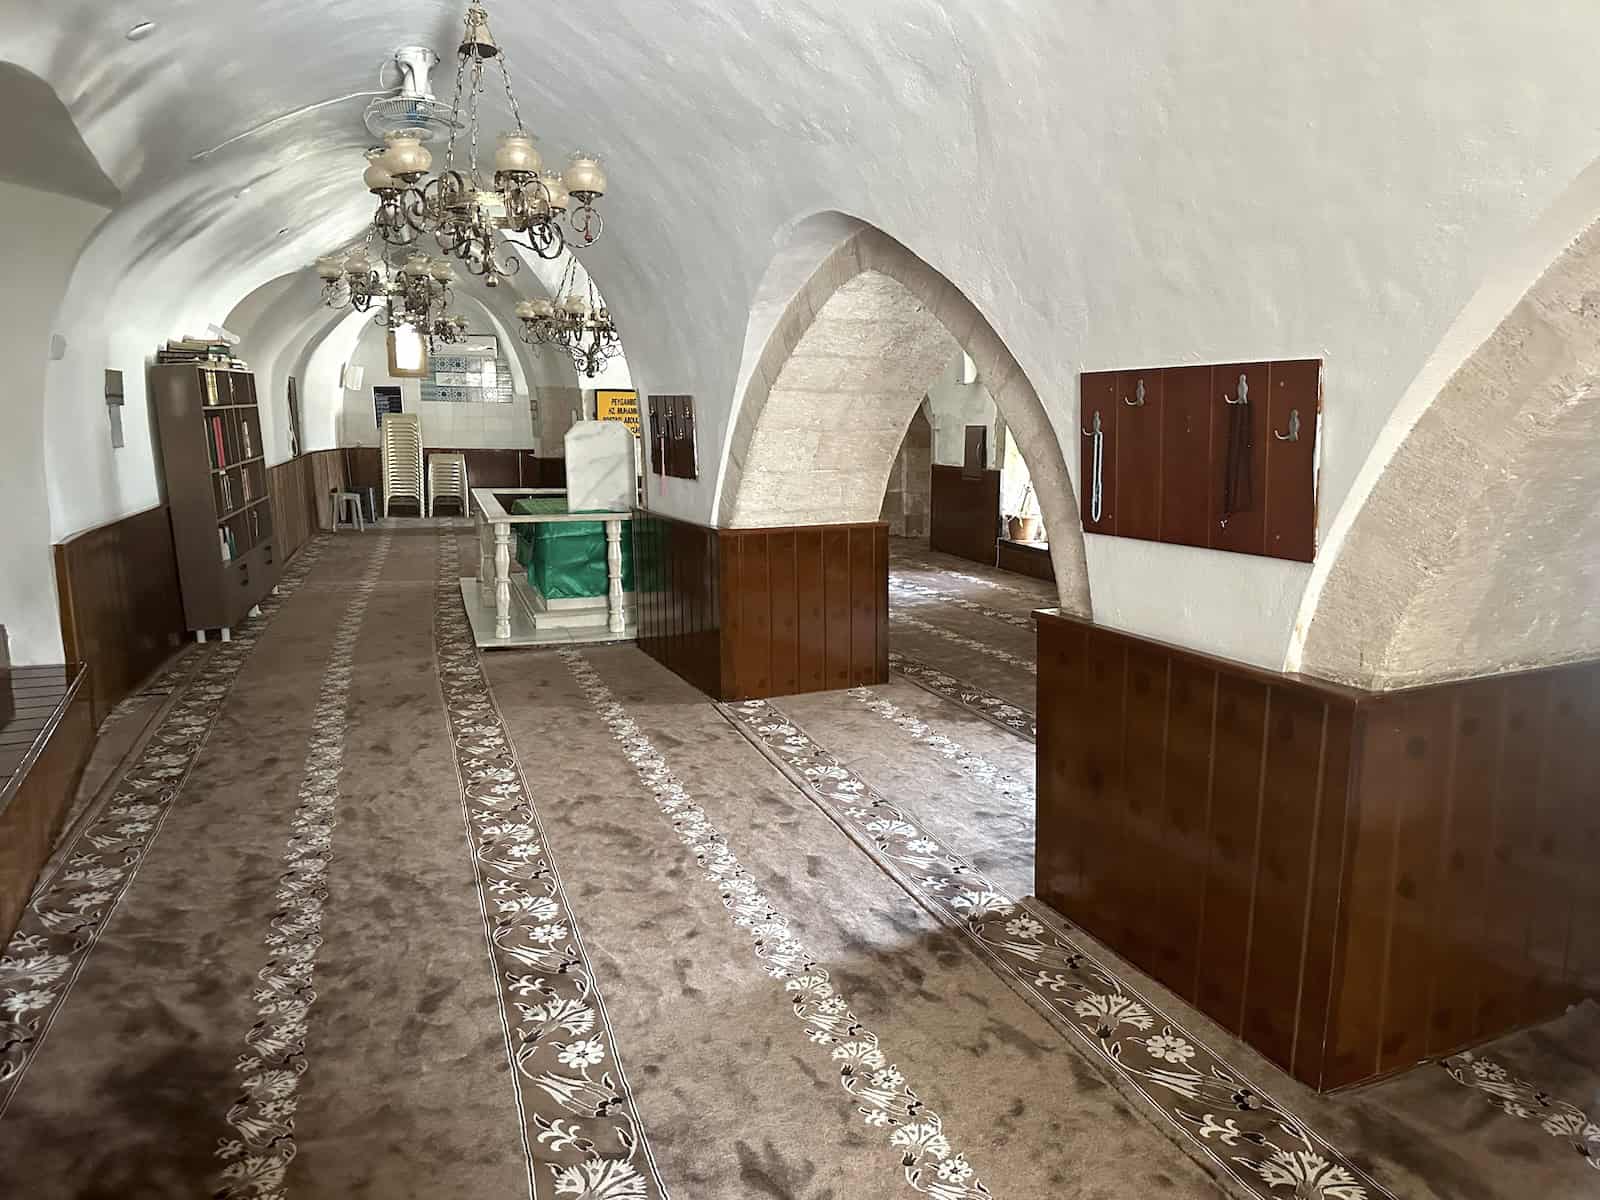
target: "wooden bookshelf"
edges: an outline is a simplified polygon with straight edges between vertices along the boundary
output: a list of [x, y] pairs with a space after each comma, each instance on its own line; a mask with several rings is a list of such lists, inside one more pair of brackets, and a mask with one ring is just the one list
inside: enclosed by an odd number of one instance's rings
[[195, 631], [231, 628], [277, 584], [282, 569], [275, 542], [260, 419], [253, 375], [243, 371], [193, 364], [153, 366], [150, 370], [150, 394], [157, 421], [159, 442], [187, 627]]

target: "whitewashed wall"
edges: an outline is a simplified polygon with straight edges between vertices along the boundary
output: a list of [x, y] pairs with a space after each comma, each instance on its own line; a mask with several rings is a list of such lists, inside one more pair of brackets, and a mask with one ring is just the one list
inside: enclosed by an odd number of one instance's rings
[[[781, 6], [644, 6], [597, 0], [580, 8], [499, 6], [492, 15], [545, 146], [597, 149], [612, 173], [606, 237], [586, 256], [624, 332], [639, 390], [696, 395], [704, 473], [657, 496], [667, 512], [709, 520], [757, 286], [794, 222], [824, 210], [850, 214], [887, 231], [945, 275], [981, 310], [1028, 374], [1074, 464], [1080, 369], [1320, 355], [1328, 363], [1320, 527], [1330, 530], [1396, 404], [1484, 280], [1599, 152], [1600, 75], [1591, 68], [1600, 8], [1483, 0], [1351, 1], [1334, 6], [1266, 0], [1203, 7], [1167, 0], [1119, 6], [955, 4], [938, 0], [801, 0]], [[196, 159], [269, 117], [351, 89], [387, 46], [419, 38], [448, 47], [460, 12], [434, 0], [221, 2], [202, 20], [166, 22], [153, 38], [130, 44], [95, 0], [65, 0], [44, 10], [13, 4], [0, 9], [0, 51], [51, 82], [125, 201], [91, 239], [54, 322], [83, 356], [47, 378], [44, 422], [52, 534], [59, 536], [146, 507], [156, 496], [154, 468], [139, 440], [139, 368], [159, 339], [220, 319], [253, 290], [355, 236], [370, 207], [357, 179], [367, 135], [353, 105], [323, 107]], [[1300, 566], [1090, 536], [1087, 551], [1095, 615], [1108, 623], [1271, 666], [1282, 663], [1309, 572]], [[114, 460], [97, 447], [99, 373], [109, 365], [130, 373], [130, 452]], [[196, 60], [227, 63], [216, 76], [182, 69]], [[607, 64], [607, 87], [592, 87], [594, 63]]]
[[[3, 278], [0, 282], [0, 357], [6, 364], [6, 382], [0, 389], [0, 512], [5, 513], [5, 532], [0, 535], [0, 624], [6, 627], [11, 662], [20, 665], [59, 661], [62, 652], [51, 551], [51, 532], [44, 449], [44, 412], [40, 404], [47, 372], [51, 319], [68, 282], [79, 251], [107, 210], [88, 202], [0, 181], [0, 229], [3, 233]], [[98, 390], [100, 409], [80, 437], [108, 455], [127, 453], [112, 450], [102, 377]], [[86, 357], [90, 348], [68, 343], [68, 357]], [[142, 422], [135, 412], [130, 435], [138, 438]]]
[[988, 429], [988, 456], [986, 465], [997, 469], [1000, 461], [996, 434], [997, 410], [992, 397], [980, 379], [963, 383], [964, 355], [958, 355], [928, 390], [927, 397], [933, 428], [933, 463], [960, 466], [965, 462], [965, 430], [968, 425], [980, 425]]
[[420, 415], [424, 446], [463, 448], [533, 448], [535, 444], [527, 391], [514, 392], [511, 402], [501, 403], [422, 401], [420, 379], [389, 376], [385, 331], [368, 323], [349, 362], [362, 369], [363, 377], [359, 391], [340, 389], [339, 445], [379, 445], [373, 394], [374, 386], [400, 387], [404, 411]]

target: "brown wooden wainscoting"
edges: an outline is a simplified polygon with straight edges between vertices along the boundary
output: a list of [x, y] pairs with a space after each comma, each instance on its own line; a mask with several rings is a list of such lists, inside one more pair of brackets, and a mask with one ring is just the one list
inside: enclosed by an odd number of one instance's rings
[[315, 533], [335, 527], [329, 495], [334, 488], [344, 489], [345, 485], [343, 457], [337, 449], [310, 452], [272, 467], [268, 470], [268, 487], [272, 502], [275, 532], [284, 563], [288, 562]]
[[721, 599], [720, 539], [717, 530], [636, 509], [631, 523], [638, 604], [639, 644], [642, 650], [707, 694], [722, 699], [724, 674]]
[[88, 667], [86, 687], [96, 727], [107, 712], [151, 674], [182, 643], [186, 629], [168, 511], [162, 505], [83, 532], [53, 546], [60, 619], [65, 657]]
[[1000, 569], [1051, 582], [1055, 580], [1053, 563], [1047, 546], [1001, 539], [997, 544], [996, 566]]
[[999, 523], [1000, 471], [986, 470], [975, 478], [966, 478], [961, 467], [934, 464], [932, 468], [930, 506], [930, 549], [989, 565], [995, 566]]
[[725, 700], [760, 698], [880, 683], [888, 678], [887, 526], [884, 522], [752, 529], [713, 529], [637, 510], [633, 523], [640, 594], [640, 648], [715, 698]]
[[0, 669], [0, 687], [7, 699], [1, 707], [11, 713], [0, 725], [0, 944], [8, 942], [72, 803], [94, 742], [96, 725], [87, 669], [80, 665]]
[[1036, 887], [1040, 897], [1308, 1085], [1323, 1090], [1356, 1084], [1557, 1015], [1574, 999], [1600, 990], [1600, 807], [1589, 802], [1590, 781], [1600, 776], [1600, 662], [1381, 693], [1361, 692], [1301, 676], [1268, 672], [1047, 613], [1039, 618], [1038, 807]]
[[[563, 488], [567, 485], [564, 458], [542, 458], [529, 449], [511, 449], [453, 448], [424, 446], [424, 465], [429, 454], [457, 452], [465, 454], [470, 487]], [[340, 452], [350, 485], [359, 489], [373, 488], [377, 497], [378, 515], [382, 516], [382, 474], [380, 450], [376, 447], [345, 447]], [[404, 513], [409, 515], [415, 503], [407, 501]], [[395, 515], [402, 515], [398, 501]]]

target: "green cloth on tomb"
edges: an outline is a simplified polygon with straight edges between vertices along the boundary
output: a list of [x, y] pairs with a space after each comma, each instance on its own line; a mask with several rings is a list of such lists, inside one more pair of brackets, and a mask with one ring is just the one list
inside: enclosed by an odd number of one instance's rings
[[[518, 515], [540, 515], [563, 514], [567, 512], [565, 496], [522, 497], [512, 503], [511, 511]], [[534, 532], [539, 526], [527, 524], [514, 525], [516, 541], [516, 561], [525, 568], [531, 566], [533, 559], [533, 548]], [[533, 582], [531, 574], [528, 581]]]
[[[548, 600], [604, 597], [607, 593], [605, 522], [598, 521], [537, 523], [518, 526], [518, 561], [526, 567], [528, 582]], [[542, 515], [567, 511], [563, 499], [546, 497], [531, 497], [516, 501], [512, 510], [521, 515]], [[623, 591], [630, 592], [635, 588], [629, 520], [622, 518], [621, 546]]]

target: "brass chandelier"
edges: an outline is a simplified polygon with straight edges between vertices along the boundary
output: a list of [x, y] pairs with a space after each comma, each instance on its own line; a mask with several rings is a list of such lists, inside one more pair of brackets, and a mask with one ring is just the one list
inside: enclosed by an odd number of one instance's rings
[[465, 340], [467, 318], [449, 313], [453, 296], [454, 266], [445, 258], [432, 259], [419, 253], [412, 253], [401, 267], [395, 269], [381, 256], [375, 263], [366, 246], [360, 246], [346, 258], [330, 256], [317, 260], [316, 269], [322, 284], [322, 302], [330, 308], [349, 307], [360, 313], [373, 312], [375, 323], [388, 330], [410, 325], [429, 340], [452, 344]]
[[578, 287], [575, 261], [571, 257], [556, 293], [557, 300], [539, 299], [524, 301], [516, 306], [515, 312], [522, 326], [520, 337], [530, 345], [553, 345], [568, 352], [580, 373], [593, 379], [609, 361], [621, 352], [620, 339], [608, 309], [599, 302], [591, 279], [587, 281], [586, 293]]
[[[471, 275], [484, 277], [488, 287], [515, 273], [521, 264], [516, 254], [499, 251], [497, 233], [519, 239], [543, 259], [554, 260], [569, 246], [588, 247], [600, 237], [604, 222], [594, 203], [604, 195], [608, 181], [594, 156], [575, 154], [562, 174], [542, 169], [542, 158], [523, 123], [502, 50], [491, 33], [485, 8], [473, 1], [467, 8], [443, 171], [428, 179], [434, 157], [414, 130], [387, 132], [383, 151], [370, 154], [363, 181], [377, 199], [372, 228], [386, 245], [409, 247], [422, 235], [431, 235], [442, 252], [460, 261]], [[479, 112], [489, 63], [499, 66], [514, 127], [497, 138], [491, 177], [479, 161]], [[463, 130], [468, 141], [465, 161], [458, 163], [457, 142]]]

